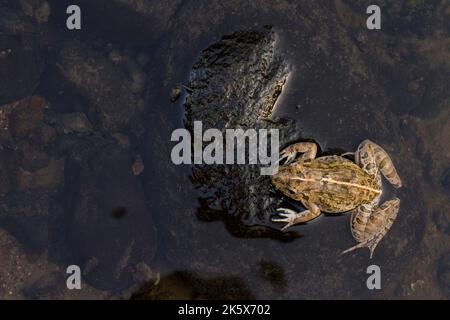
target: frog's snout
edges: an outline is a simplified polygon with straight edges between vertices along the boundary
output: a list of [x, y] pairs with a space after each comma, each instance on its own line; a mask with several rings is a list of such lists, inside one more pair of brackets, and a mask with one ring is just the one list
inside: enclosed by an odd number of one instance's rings
[[274, 185], [278, 190], [277, 185], [281, 184], [280, 183], [280, 176], [278, 171], [276, 174], [272, 175], [271, 181], [272, 185]]
[[280, 169], [277, 173], [273, 175], [271, 180], [272, 184], [277, 190], [282, 191], [284, 190], [288, 183], [286, 173], [281, 167]]

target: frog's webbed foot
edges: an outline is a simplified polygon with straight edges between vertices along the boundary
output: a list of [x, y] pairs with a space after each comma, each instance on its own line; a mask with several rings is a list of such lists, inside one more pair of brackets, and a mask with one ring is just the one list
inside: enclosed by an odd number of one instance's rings
[[316, 205], [311, 205], [310, 209], [299, 212], [297, 212], [291, 209], [283, 208], [278, 208], [277, 211], [278, 215], [282, 218], [272, 218], [272, 222], [281, 222], [286, 224], [281, 230], [283, 231], [292, 226], [297, 224], [306, 222], [318, 217], [321, 213], [319, 209]]
[[382, 237], [378, 236], [375, 236], [375, 237], [360, 243], [342, 252], [341, 255], [355, 250], [361, 248], [367, 247], [370, 251], [370, 259], [372, 259], [373, 255], [375, 249]]
[[292, 162], [296, 157], [298, 153], [303, 153], [302, 158], [305, 159], [313, 159], [316, 157], [317, 151], [317, 146], [315, 143], [307, 142], [299, 142], [301, 143], [296, 143], [289, 146], [282, 150], [280, 154], [278, 162], [280, 163], [284, 160], [285, 160], [285, 164], [288, 164]]
[[371, 211], [370, 209], [370, 205], [363, 205], [355, 209], [351, 218], [351, 226], [353, 237], [360, 243], [342, 252], [342, 254], [352, 251], [359, 248], [367, 247], [370, 251], [370, 258], [372, 258], [374, 251], [378, 244], [391, 227], [399, 212], [400, 201], [397, 197], [393, 199], [385, 202], [380, 206]]
[[355, 155], [355, 160], [358, 165], [370, 175], [375, 177], [379, 175], [378, 171], [380, 171], [392, 185], [396, 188], [403, 186], [401, 180], [397, 173], [397, 172], [391, 159], [384, 149], [383, 150], [380, 146], [369, 140], [365, 140], [359, 145]]

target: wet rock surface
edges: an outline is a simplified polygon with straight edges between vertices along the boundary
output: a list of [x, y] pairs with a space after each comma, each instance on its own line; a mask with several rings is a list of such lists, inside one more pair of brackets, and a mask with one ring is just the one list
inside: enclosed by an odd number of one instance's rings
[[124, 73], [118, 68], [114, 67], [113, 63], [83, 44], [78, 42], [71, 42], [66, 44], [60, 56], [61, 60], [60, 64], [62, 73], [70, 82], [74, 84], [87, 99], [91, 107], [98, 117], [103, 129], [109, 131], [119, 131], [125, 129], [129, 125], [131, 118], [135, 115], [138, 103], [138, 98], [134, 93], [142, 93], [143, 88], [138, 87], [133, 91], [133, 81], [122, 80], [133, 77], [128, 74]]
[[[275, 105], [289, 74], [287, 64], [276, 51], [276, 34], [268, 27], [262, 31], [237, 32], [224, 37], [204, 50], [192, 69], [187, 87], [188, 91], [184, 105], [187, 118], [185, 124], [194, 137], [193, 121], [203, 121], [202, 130], [213, 128], [219, 129], [225, 138], [227, 129], [283, 129], [283, 122], [270, 119]], [[203, 220], [223, 219], [228, 223], [235, 223], [229, 230], [235, 230], [236, 235], [249, 236], [253, 230], [260, 237], [266, 233], [275, 236], [275, 231], [266, 230], [263, 225], [269, 223], [269, 218], [275, 210], [276, 201], [270, 186], [270, 178], [261, 176], [259, 165], [230, 165], [197, 165], [193, 170], [192, 175], [196, 185], [204, 195], [199, 200], [198, 216]], [[257, 145], [247, 145], [244, 151], [246, 156], [245, 163], [249, 162], [249, 148]], [[270, 156], [270, 142], [271, 136], [269, 132], [267, 156]], [[241, 224], [250, 228], [246, 229], [235, 224]], [[282, 135], [281, 144], [286, 139]]]
[[218, 42], [211, 45], [203, 51], [192, 69], [187, 86], [189, 89], [185, 104], [187, 120], [185, 125], [192, 130], [192, 122], [205, 119], [207, 127], [216, 128], [233, 128], [237, 126], [245, 128], [257, 125], [272, 114], [274, 106], [281, 92], [289, 73], [287, 65], [276, 49], [276, 33], [272, 31], [270, 26], [260, 31], [250, 31], [238, 32], [225, 36]]

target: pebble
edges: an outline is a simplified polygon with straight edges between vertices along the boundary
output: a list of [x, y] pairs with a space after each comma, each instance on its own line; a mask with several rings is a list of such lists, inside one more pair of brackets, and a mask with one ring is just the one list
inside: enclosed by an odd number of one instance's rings
[[181, 85], [176, 85], [172, 90], [171, 94], [170, 101], [173, 102], [177, 101], [180, 96], [182, 91], [181, 89]]
[[133, 174], [137, 176], [138, 175], [139, 175], [143, 172], [145, 167], [144, 166], [143, 161], [140, 155], [137, 155], [137, 156], [132, 166]]

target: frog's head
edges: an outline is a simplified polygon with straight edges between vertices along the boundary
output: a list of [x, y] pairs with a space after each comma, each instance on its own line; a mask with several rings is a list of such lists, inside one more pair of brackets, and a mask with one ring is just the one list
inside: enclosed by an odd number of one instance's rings
[[294, 188], [293, 180], [292, 177], [294, 177], [293, 167], [286, 165], [282, 165], [281, 167], [280, 165], [278, 172], [272, 176], [272, 180], [271, 181], [273, 185], [277, 190], [290, 197], [294, 197], [297, 192]]

